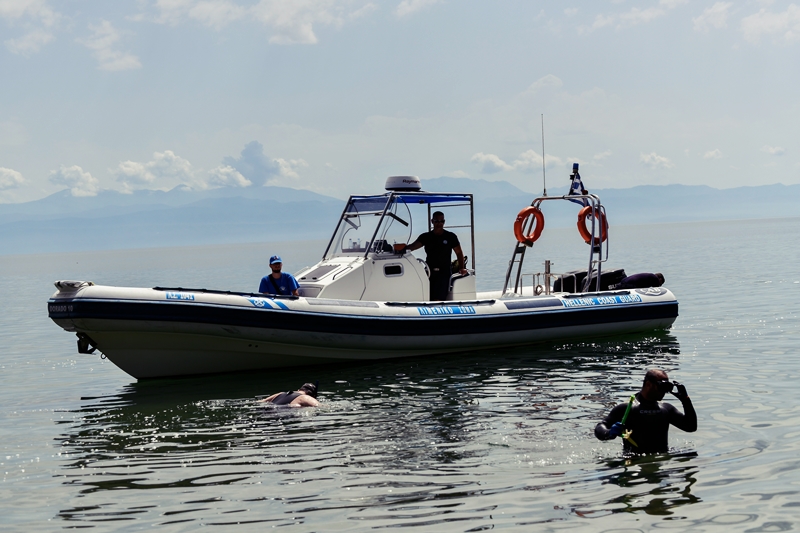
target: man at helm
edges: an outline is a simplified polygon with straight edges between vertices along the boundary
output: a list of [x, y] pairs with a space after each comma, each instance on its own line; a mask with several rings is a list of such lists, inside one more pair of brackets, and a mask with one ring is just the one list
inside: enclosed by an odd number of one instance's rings
[[408, 245], [405, 249], [412, 251], [424, 246], [426, 254], [426, 262], [430, 270], [430, 301], [446, 301], [449, 291], [449, 285], [451, 273], [451, 264], [452, 252], [455, 252], [458, 262], [458, 272], [463, 275], [467, 274], [464, 257], [458, 237], [453, 233], [444, 229], [445, 217], [441, 211], [436, 211], [432, 215], [433, 230], [422, 234], [412, 243]]

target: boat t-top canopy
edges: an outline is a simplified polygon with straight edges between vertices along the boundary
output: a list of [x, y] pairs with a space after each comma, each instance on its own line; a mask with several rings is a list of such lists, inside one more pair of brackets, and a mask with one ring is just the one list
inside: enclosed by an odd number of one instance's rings
[[472, 203], [472, 195], [460, 193], [432, 193], [421, 191], [419, 192], [391, 192], [378, 195], [363, 196], [357, 195], [351, 196], [348, 202], [346, 212], [351, 213], [355, 212], [362, 213], [369, 211], [383, 211], [391, 199], [396, 203], [417, 204]]

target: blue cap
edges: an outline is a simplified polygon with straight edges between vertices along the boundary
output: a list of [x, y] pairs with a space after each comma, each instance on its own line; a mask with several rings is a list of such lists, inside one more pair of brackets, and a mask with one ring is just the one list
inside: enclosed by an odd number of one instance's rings
[[275, 255], [270, 258], [269, 263], [270, 265], [278, 263], [282, 263], [282, 260], [280, 256]]

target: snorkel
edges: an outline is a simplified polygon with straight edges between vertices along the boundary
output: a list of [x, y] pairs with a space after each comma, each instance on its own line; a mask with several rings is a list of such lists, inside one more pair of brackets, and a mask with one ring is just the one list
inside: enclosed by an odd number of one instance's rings
[[[633, 402], [635, 401], [635, 396], [631, 395], [625, 412], [621, 421], [622, 425], [625, 426], [628, 417], [631, 411]], [[633, 446], [638, 448], [638, 446], [632, 438], [631, 439], [632, 430], [626, 429], [623, 433], [623, 439], [627, 440]]]

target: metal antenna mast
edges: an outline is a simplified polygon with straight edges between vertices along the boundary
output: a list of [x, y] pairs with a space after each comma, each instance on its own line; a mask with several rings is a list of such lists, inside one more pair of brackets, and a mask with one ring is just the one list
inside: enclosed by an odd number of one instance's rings
[[542, 155], [543, 177], [543, 196], [547, 196], [546, 187], [545, 164], [545, 150], [544, 133], [543, 118], [543, 114], [541, 114], [542, 139]]

